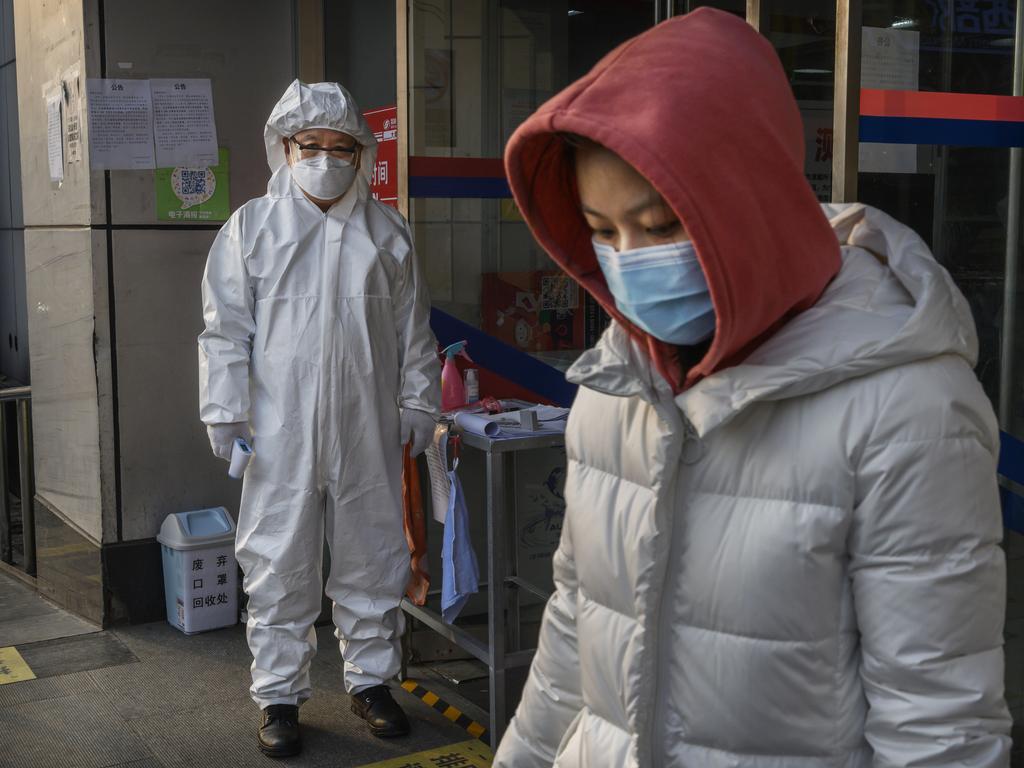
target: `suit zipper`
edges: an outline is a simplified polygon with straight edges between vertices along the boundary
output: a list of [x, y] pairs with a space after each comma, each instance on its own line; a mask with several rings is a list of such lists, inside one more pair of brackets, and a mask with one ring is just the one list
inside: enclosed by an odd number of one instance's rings
[[327, 369], [327, 298], [324, 294], [328, 285], [328, 246], [327, 213], [318, 209], [321, 215], [321, 236], [322, 242], [320, 272], [320, 283], [321, 295], [319, 305], [321, 350], [319, 363], [317, 400], [314, 406], [313, 428], [317, 437], [313, 443], [316, 447], [316, 467], [318, 483], [325, 483], [325, 478], [322, 463], [323, 449], [322, 440], [323, 431], [320, 427], [322, 421], [321, 416], [321, 410], [325, 404], [325, 377]]

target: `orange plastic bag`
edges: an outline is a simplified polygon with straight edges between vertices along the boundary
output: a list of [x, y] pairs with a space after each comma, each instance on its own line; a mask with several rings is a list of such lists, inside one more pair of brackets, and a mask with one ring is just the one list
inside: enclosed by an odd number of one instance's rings
[[405, 595], [414, 603], [419, 606], [425, 605], [430, 584], [430, 579], [427, 560], [427, 528], [421, 492], [420, 477], [417, 463], [411, 456], [410, 446], [406, 445], [404, 450], [403, 467], [403, 483], [404, 529], [411, 556], [411, 572]]

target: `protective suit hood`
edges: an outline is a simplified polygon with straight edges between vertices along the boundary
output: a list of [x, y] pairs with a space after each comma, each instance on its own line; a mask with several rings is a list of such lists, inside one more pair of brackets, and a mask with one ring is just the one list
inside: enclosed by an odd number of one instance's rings
[[351, 94], [338, 83], [320, 83], [306, 84], [296, 79], [289, 86], [271, 112], [265, 127], [264, 135], [268, 165], [275, 176], [280, 168], [287, 165], [282, 139], [290, 137], [301, 131], [318, 128], [340, 131], [353, 136], [362, 148], [360, 167], [355, 184], [360, 201], [370, 197], [370, 182], [377, 155], [377, 141]]
[[[644, 349], [676, 393], [743, 358], [786, 319], [812, 306], [840, 267], [840, 245], [803, 173], [804, 147], [802, 120], [785, 74], [770, 43], [737, 16], [704, 7], [688, 15], [672, 19], [627, 42], [607, 55], [592, 71], [547, 102], [514, 133], [506, 149], [505, 162], [512, 192], [531, 230], [555, 261], [595, 297]], [[614, 151], [647, 178], [677, 214], [691, 236], [707, 279], [718, 320], [717, 331], [703, 360], [684, 372], [677, 349], [640, 331], [619, 312], [594, 255], [589, 228], [579, 209], [572, 156], [559, 132], [584, 136]]]

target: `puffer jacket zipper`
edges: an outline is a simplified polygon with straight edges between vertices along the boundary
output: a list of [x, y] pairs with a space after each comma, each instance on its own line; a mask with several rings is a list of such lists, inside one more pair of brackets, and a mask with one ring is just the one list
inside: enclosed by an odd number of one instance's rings
[[672, 470], [671, 482], [666, 483], [663, 503], [667, 505], [666, 524], [669, 528], [669, 544], [662, 582], [662, 589], [658, 604], [657, 628], [654, 652], [654, 701], [652, 722], [649, 731], [649, 743], [650, 765], [654, 768], [664, 768], [664, 749], [668, 742], [667, 721], [667, 688], [668, 650], [672, 647], [671, 643], [674, 590], [679, 571], [675, 566], [681, 544], [683, 526], [677, 518], [684, 468], [695, 464], [703, 458], [705, 448], [696, 430], [687, 418], [680, 413], [682, 437], [676, 457], [667, 471]]

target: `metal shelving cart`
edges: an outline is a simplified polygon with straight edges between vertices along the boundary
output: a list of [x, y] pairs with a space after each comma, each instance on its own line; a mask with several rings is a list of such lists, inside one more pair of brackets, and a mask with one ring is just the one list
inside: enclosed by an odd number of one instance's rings
[[550, 593], [520, 577], [518, 549], [515, 533], [518, 527], [517, 504], [507, 504], [508, 485], [515, 482], [515, 456], [517, 452], [565, 446], [564, 433], [554, 433], [493, 439], [457, 430], [464, 447], [484, 452], [486, 465], [486, 504], [487, 550], [486, 587], [488, 602], [488, 642], [484, 642], [458, 626], [444, 622], [438, 613], [428, 608], [417, 606], [407, 599], [401, 605], [406, 612], [485, 664], [489, 672], [489, 728], [491, 744], [497, 746], [508, 722], [506, 677], [509, 670], [530, 665], [535, 649], [522, 649], [520, 599], [523, 591], [546, 601]]

